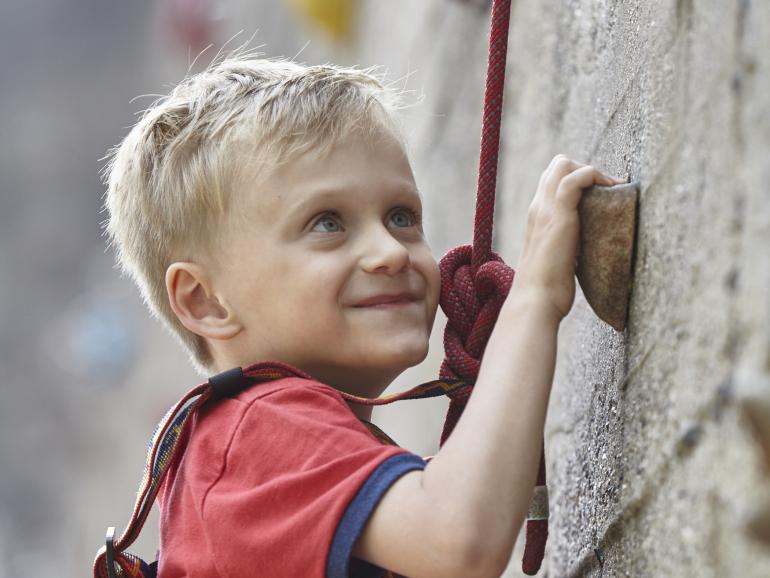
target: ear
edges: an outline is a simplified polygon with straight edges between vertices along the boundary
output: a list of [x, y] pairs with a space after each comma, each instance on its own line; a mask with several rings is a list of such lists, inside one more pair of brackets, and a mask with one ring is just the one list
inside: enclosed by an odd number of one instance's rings
[[209, 276], [201, 265], [190, 262], [175, 262], [168, 267], [165, 278], [167, 293], [171, 308], [185, 327], [197, 335], [216, 340], [224, 340], [236, 336], [243, 327], [227, 303], [214, 292]]

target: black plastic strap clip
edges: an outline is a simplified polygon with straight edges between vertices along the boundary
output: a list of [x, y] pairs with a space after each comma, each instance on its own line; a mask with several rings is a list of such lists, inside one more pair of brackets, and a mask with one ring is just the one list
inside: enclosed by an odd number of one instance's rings
[[251, 385], [254, 381], [245, 377], [241, 367], [236, 367], [213, 376], [209, 378], [208, 382], [212, 389], [212, 393], [211, 400], [214, 401], [234, 396]]

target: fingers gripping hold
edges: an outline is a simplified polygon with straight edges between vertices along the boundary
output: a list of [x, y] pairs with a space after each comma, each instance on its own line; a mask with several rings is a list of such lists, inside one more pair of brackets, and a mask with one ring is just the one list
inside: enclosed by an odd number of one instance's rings
[[556, 155], [541, 176], [538, 190], [529, 208], [525, 236], [519, 260], [519, 277], [517, 285], [523, 294], [537, 295], [551, 303], [562, 317], [568, 312], [574, 299], [574, 276], [579, 234], [579, 224], [578, 207], [584, 190], [594, 185], [610, 186], [622, 182], [606, 176], [594, 167], [577, 162], [563, 155]]
[[596, 184], [610, 186], [616, 182], [614, 180], [604, 175], [592, 166], [580, 165], [577, 169], [571, 172], [562, 178], [559, 183], [555, 193], [555, 202], [562, 204], [565, 209], [570, 210], [576, 210], [584, 189]]
[[557, 189], [562, 180], [574, 171], [585, 166], [563, 155], [557, 155], [552, 161], [547, 172], [542, 193], [545, 198], [549, 200], [553, 200]]

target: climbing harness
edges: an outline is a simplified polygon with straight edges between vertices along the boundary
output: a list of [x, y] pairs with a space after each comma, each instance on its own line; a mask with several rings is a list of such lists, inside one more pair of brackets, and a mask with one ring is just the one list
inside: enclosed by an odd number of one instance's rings
[[[339, 392], [345, 400], [358, 404], [376, 406], [404, 399], [416, 399], [447, 395], [450, 403], [440, 440], [442, 445], [452, 432], [468, 401], [478, 374], [483, 353], [515, 274], [491, 248], [501, 119], [510, 13], [510, 0], [493, 0], [490, 41], [485, 94], [473, 244], [455, 247], [440, 260], [441, 284], [440, 304], [448, 319], [444, 336], [445, 356], [437, 380], [428, 382], [401, 393], [370, 399]], [[156, 563], [148, 564], [125, 550], [136, 540], [146, 520], [168, 469], [183, 450], [191, 419], [205, 402], [229, 397], [254, 384], [290, 376], [313, 379], [302, 371], [280, 362], [262, 362], [243, 369], [235, 368], [219, 374], [193, 389], [168, 411], [157, 427], [149, 446], [145, 470], [131, 518], [122, 535], [116, 541], [113, 527], [108, 530], [105, 546], [97, 553], [93, 568], [94, 578], [150, 578], [156, 576]], [[544, 453], [542, 449], [534, 496], [527, 519], [525, 548], [522, 565], [525, 574], [534, 575], [540, 569], [548, 533], [548, 498], [545, 483]], [[394, 443], [387, 435], [369, 422], [360, 420], [382, 443]]]
[[[211, 377], [208, 382], [195, 387], [169, 410], [157, 426], [148, 449], [144, 475], [141, 482], [132, 515], [126, 528], [119, 539], [115, 539], [115, 528], [111, 527], [107, 530], [106, 543], [98, 552], [94, 562], [93, 572], [95, 578], [116, 578], [124, 576], [135, 578], [154, 578], [156, 574], [156, 563], [150, 564], [125, 551], [137, 538], [150, 512], [166, 474], [171, 466], [183, 451], [188, 434], [189, 425], [199, 408], [208, 402], [231, 397], [243, 390], [256, 384], [288, 377], [295, 377], [311, 380], [312, 376], [287, 364], [276, 362], [261, 362], [244, 369], [237, 367]], [[356, 396], [340, 391], [340, 395], [346, 400], [365, 405], [382, 405], [403, 399], [418, 399], [463, 392], [469, 389], [469, 384], [458, 379], [448, 379], [425, 383], [405, 392], [371, 399]], [[366, 420], [360, 420], [374, 436], [384, 443], [396, 445], [384, 432]]]

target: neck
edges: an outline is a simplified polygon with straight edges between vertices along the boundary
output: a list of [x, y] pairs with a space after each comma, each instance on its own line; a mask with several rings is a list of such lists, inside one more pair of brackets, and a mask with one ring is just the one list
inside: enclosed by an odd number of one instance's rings
[[[352, 377], [350, 371], [333, 369], [325, 367], [314, 367], [294, 364], [289, 362], [289, 365], [293, 365], [311, 376], [320, 382], [330, 386], [339, 391], [363, 398], [372, 399], [380, 396], [402, 371], [383, 371], [371, 370], [362, 372], [358, 371]], [[353, 413], [360, 419], [371, 421], [373, 406], [360, 404], [348, 401], [348, 405]], [[222, 371], [236, 366], [247, 367], [250, 363], [243, 364], [231, 359], [220, 359], [216, 366]]]
[[353, 413], [357, 418], [365, 420], [371, 422], [371, 416], [373, 407], [352, 402], [347, 402], [350, 408]]
[[[343, 373], [319, 371], [313, 372], [312, 368], [307, 372], [320, 381], [341, 392], [368, 399], [378, 398], [387, 388], [400, 372], [392, 372], [382, 373], [374, 371], [368, 371], [364, 373], [356, 372], [352, 379], [348, 372]], [[373, 406], [360, 404], [349, 400], [348, 405], [357, 418], [371, 421]]]

